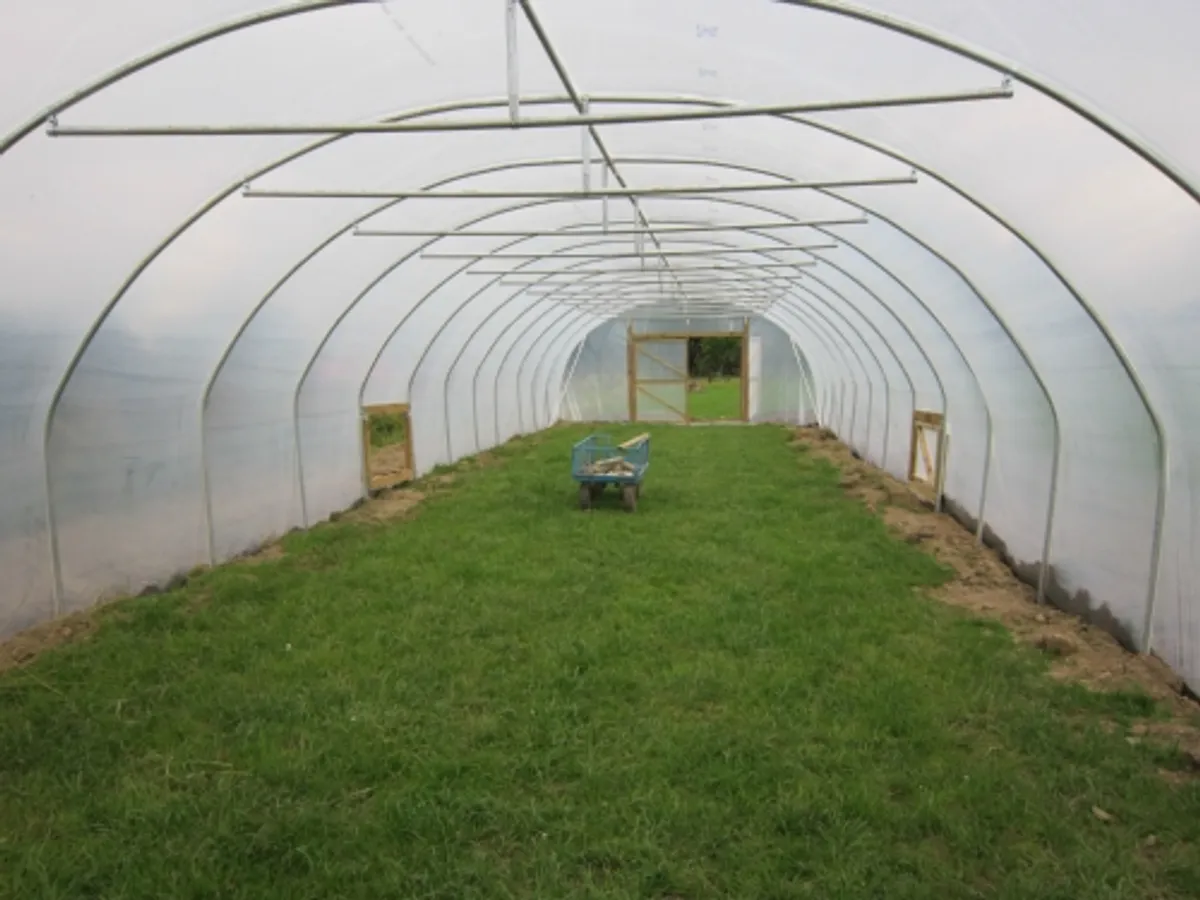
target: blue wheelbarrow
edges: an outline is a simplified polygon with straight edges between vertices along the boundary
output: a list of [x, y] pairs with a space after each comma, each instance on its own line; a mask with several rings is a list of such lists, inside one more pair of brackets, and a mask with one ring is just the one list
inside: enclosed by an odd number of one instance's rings
[[574, 445], [572, 453], [572, 476], [579, 485], [579, 500], [581, 509], [591, 509], [609, 484], [620, 491], [624, 508], [629, 512], [636, 512], [642, 482], [649, 466], [650, 450], [650, 434], [643, 434], [621, 444], [615, 444], [608, 435], [594, 434]]

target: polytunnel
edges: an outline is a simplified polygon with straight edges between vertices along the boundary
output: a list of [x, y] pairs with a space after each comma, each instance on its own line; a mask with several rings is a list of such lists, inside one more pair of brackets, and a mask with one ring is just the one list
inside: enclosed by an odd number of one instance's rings
[[[1200, 11], [1190, 0], [1160, 0], [1153, 13], [1125, 1], [979, 0], [606, 0], [361, 0], [114, 2], [5, 3], [0, 32], [0, 262], [0, 637], [235, 555], [351, 506], [364, 494], [360, 418], [365, 403], [409, 404], [418, 474], [563, 419], [619, 420], [631, 417], [631, 343], [673, 330], [750, 335], [754, 419], [825, 425], [870, 462], [906, 477], [915, 411], [943, 415], [948, 436], [943, 503], [1053, 602], [1113, 631], [1131, 650], [1155, 653], [1200, 690], [1200, 377], [1196, 357], [1200, 226], [1200, 127], [1186, 102], [1200, 65], [1191, 45]], [[670, 404], [640, 413], [670, 420]]]

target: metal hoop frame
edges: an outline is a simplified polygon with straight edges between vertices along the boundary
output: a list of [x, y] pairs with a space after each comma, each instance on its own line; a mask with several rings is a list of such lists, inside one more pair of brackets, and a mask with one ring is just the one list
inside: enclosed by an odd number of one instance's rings
[[[1195, 200], [1200, 201], [1200, 193], [1190, 179], [1148, 144], [1093, 107], [1077, 95], [1033, 73], [1018, 71], [1009, 59], [970, 46], [961, 40], [883, 15], [830, 0], [782, 0], [787, 3], [860, 20], [914, 38], [1006, 73], [1061, 103], [1127, 147], [1172, 180]], [[292, 15], [345, 5], [354, 0], [312, 0], [221, 24], [180, 41], [119, 68], [60, 100], [10, 135], [0, 145], [1, 153], [31, 132], [45, 118], [52, 116], [130, 75], [178, 53], [222, 35]], [[1169, 457], [1164, 428], [1140, 378], [1125, 353], [1090, 307], [1076, 294], [1081, 305], [1092, 318], [1113, 349], [1144, 404], [1157, 438], [1159, 462], [1159, 484], [1151, 563], [1152, 575], [1142, 639], [1143, 650], [1149, 648], [1160, 557]], [[53, 519], [53, 503], [48, 503], [48, 521], [55, 564], [55, 612], [60, 609], [62, 587], [57, 558], [57, 534]], [[47, 446], [54, 412], [68, 378], [64, 378], [46, 420], [45, 435]], [[557, 62], [545, 37], [538, 33], [548, 54]], [[80, 357], [98, 328], [98, 323], [82, 346]], [[1043, 555], [1043, 570], [1050, 565], [1049, 554]], [[1060, 446], [1056, 446], [1055, 483]], [[49, 471], [47, 467], [47, 498], [50, 494]], [[1027, 245], [1041, 256], [1033, 244]]]

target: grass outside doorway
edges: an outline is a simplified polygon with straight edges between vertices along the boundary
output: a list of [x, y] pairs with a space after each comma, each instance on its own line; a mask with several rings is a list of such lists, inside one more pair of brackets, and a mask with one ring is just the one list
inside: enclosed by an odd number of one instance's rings
[[370, 444], [373, 449], [381, 449], [406, 443], [408, 439], [408, 414], [388, 413], [369, 416], [369, 424]]
[[694, 383], [696, 388], [688, 393], [688, 410], [690, 418], [695, 421], [705, 422], [720, 421], [736, 421], [742, 419], [742, 387], [740, 379], [736, 378], [715, 378], [711, 380], [699, 380]]
[[1200, 897], [1200, 788], [1161, 779], [1157, 752], [1105, 726], [1153, 714], [1151, 701], [1137, 694], [1093, 694], [1046, 677], [1047, 657], [1013, 643], [1002, 629], [925, 597], [948, 573], [842, 492], [835, 468], [790, 446], [788, 431], [769, 426], [733, 429], [653, 428], [652, 462], [638, 512], [579, 511], [569, 472], [570, 446], [588, 430], [568, 427], [502, 447], [489, 467], [466, 463], [417, 487], [428, 496], [396, 522], [353, 517], [287, 538], [280, 553], [199, 575], [178, 592], [126, 601], [98, 612], [98, 632], [0, 676], [0, 898], [554, 898], [1010, 898], [1014, 900]]

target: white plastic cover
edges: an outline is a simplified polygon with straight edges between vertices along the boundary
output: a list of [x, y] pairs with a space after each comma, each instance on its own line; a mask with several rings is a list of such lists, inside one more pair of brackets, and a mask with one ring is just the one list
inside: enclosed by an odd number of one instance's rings
[[[1014, 75], [1012, 99], [813, 114], [598, 127], [602, 145], [584, 153], [579, 129], [328, 136], [50, 138], [40, 120], [55, 113], [60, 126], [351, 122], [507, 117], [509, 55], [500, 0], [159, 3], [152, 0], [5, 4], [0, 20], [0, 504], [0, 635], [227, 557], [343, 508], [362, 495], [359, 411], [362, 402], [411, 402], [419, 472], [568, 416], [602, 420], [622, 415], [625, 320], [639, 306], [629, 259], [588, 261], [562, 254], [701, 251], [670, 269], [737, 266], [742, 285], [705, 292], [714, 317], [771, 298], [753, 326], [762, 346], [756, 417], [827, 423], [868, 458], [903, 475], [914, 408], [947, 412], [952, 437], [947, 496], [965, 522], [983, 516], [990, 536], [1032, 577], [1043, 564], [1051, 598], [1157, 653], [1200, 688], [1200, 375], [1197, 367], [1200, 126], [1186, 113], [1200, 10], [1188, 0], [1161, 0], [1151, 13], [1123, 0], [854, 0], [531, 0], [570, 84], [566, 85], [521, 16], [515, 58], [524, 118], [573, 115], [580, 95], [594, 114], [929, 94], [994, 87]], [[644, 199], [640, 202], [533, 198], [274, 200], [243, 197], [241, 189], [577, 191], [585, 185], [656, 187], [893, 177], [913, 171], [917, 184]], [[606, 238], [569, 232], [634, 228], [637, 214], [657, 226], [721, 223], [721, 232]], [[743, 226], [863, 215], [868, 223], [757, 231]], [[530, 259], [432, 259], [432, 252], [529, 254]], [[833, 240], [838, 248], [803, 254], [788, 247]], [[410, 236], [356, 237], [356, 225]], [[463, 227], [505, 235], [440, 238]], [[528, 270], [521, 280], [473, 273]]]

